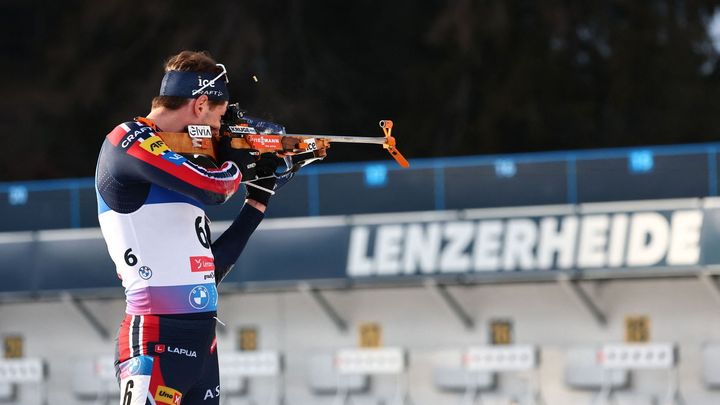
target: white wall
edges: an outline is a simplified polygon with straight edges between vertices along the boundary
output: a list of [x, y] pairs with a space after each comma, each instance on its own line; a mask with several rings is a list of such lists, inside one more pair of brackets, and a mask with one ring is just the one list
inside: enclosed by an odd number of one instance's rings
[[[624, 318], [628, 315], [648, 315], [652, 321], [651, 336], [653, 341], [673, 341], [679, 343], [681, 389], [687, 404], [707, 405], [720, 403], [720, 392], [707, 391], [702, 384], [700, 350], [702, 342], [720, 339], [720, 305], [699, 281], [692, 279], [613, 281], [585, 285], [608, 316], [608, 327], [602, 327], [556, 283], [516, 284], [451, 287], [451, 291], [476, 321], [476, 329], [469, 332], [438, 298], [423, 288], [358, 290], [325, 292], [326, 297], [351, 326], [348, 333], [342, 334], [309, 297], [299, 292], [256, 294], [221, 294], [219, 318], [228, 325], [228, 332], [219, 336], [220, 352], [236, 349], [236, 329], [246, 324], [259, 327], [260, 349], [280, 350], [286, 354], [286, 392], [288, 405], [333, 404], [333, 397], [317, 397], [310, 392], [307, 383], [307, 360], [312, 354], [358, 345], [357, 325], [364, 322], [380, 322], [385, 346], [405, 346], [410, 352], [409, 386], [414, 405], [459, 403], [461, 396], [439, 392], [432, 384], [432, 369], [447, 359], [441, 355], [467, 346], [486, 343], [490, 318], [509, 318], [513, 320], [516, 343], [538, 344], [542, 350], [539, 376], [546, 404], [590, 404], [593, 393], [569, 390], [563, 383], [564, 353], [570, 346], [622, 341], [624, 337]], [[74, 404], [93, 403], [75, 399], [71, 391], [73, 370], [79, 359], [112, 354], [114, 342], [101, 340], [94, 330], [72, 306], [64, 302], [0, 304], [0, 334], [22, 334], [25, 338], [26, 357], [45, 357], [50, 365], [50, 404]], [[87, 301], [91, 310], [114, 335], [123, 314], [123, 301]], [[633, 392], [663, 392], [667, 381], [661, 373], [650, 371], [633, 375]], [[391, 376], [373, 380], [372, 394], [358, 398], [354, 404], [376, 404], [375, 396], [392, 397], [395, 381]], [[267, 379], [251, 382], [251, 391], [263, 404], [281, 384]], [[37, 404], [37, 387], [23, 387], [18, 404]], [[519, 390], [522, 379], [506, 375], [500, 381], [503, 390]], [[232, 403], [249, 403], [239, 398]]]

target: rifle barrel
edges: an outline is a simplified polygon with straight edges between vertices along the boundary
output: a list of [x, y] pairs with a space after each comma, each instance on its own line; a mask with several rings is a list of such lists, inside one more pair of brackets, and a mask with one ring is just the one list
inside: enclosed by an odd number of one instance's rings
[[310, 138], [325, 139], [331, 142], [348, 143], [380, 144], [385, 144], [388, 140], [384, 137], [367, 137], [355, 136], [333, 135], [322, 135], [292, 134], [285, 134], [284, 136], [303, 138]]

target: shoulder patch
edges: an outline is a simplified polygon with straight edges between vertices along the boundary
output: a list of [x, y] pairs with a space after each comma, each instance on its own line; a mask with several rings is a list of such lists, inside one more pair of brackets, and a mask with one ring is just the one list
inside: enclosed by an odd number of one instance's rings
[[169, 150], [169, 149], [162, 139], [158, 135], [155, 135], [143, 140], [140, 144], [141, 147], [154, 155], [158, 156]]
[[145, 139], [146, 134], [147, 135], [155, 133], [152, 128], [148, 126], [142, 125], [136, 122], [129, 122], [120, 125], [121, 127], [125, 127], [127, 131], [125, 135], [120, 142], [120, 147], [124, 149], [128, 149], [136, 140], [141, 139]]

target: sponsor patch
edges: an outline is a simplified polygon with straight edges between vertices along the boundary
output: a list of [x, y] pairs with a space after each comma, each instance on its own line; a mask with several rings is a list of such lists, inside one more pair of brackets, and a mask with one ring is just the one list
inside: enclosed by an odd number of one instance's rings
[[207, 307], [210, 302], [210, 295], [208, 289], [204, 286], [200, 285], [193, 288], [189, 295], [189, 302], [192, 307], [196, 309], [203, 309]]
[[234, 134], [255, 134], [257, 133], [255, 129], [251, 127], [247, 126], [239, 125], [228, 126], [229, 131]]
[[214, 261], [213, 257], [201, 256], [191, 256], [190, 259], [191, 272], [198, 272], [213, 271], [215, 270]]
[[256, 135], [248, 135], [244, 137], [248, 143], [254, 148], [258, 149], [263, 148], [270, 148], [276, 150], [282, 150], [282, 144], [280, 136]]
[[182, 393], [176, 390], [169, 387], [163, 386], [158, 386], [155, 394], [154, 398], [156, 402], [161, 403], [172, 405], [177, 405], [181, 404]]
[[154, 349], [155, 353], [156, 353], [160, 354], [165, 352], [166, 348], [167, 347], [163, 344], [155, 344]]
[[120, 364], [120, 377], [124, 378], [132, 376], [150, 376], [152, 371], [153, 359], [151, 356], [138, 356], [130, 359]]
[[152, 128], [144, 126], [140, 128], [138, 124], [133, 123], [127, 126], [128, 132], [121, 141], [120, 146], [124, 149], [126, 149], [132, 145], [134, 141], [146, 133], [152, 132]]
[[167, 352], [185, 356], [188, 357], [197, 357], [197, 352], [193, 350], [189, 350], [189, 349], [170, 346], [167, 346]]
[[212, 134], [211, 127], [206, 125], [188, 125], [188, 133], [190, 137], [197, 138], [211, 138]]
[[152, 276], [152, 270], [147, 266], [143, 266], [139, 268], [138, 272], [141, 278], [145, 280], [147, 280], [151, 278]]
[[166, 153], [162, 154], [162, 158], [178, 166], [183, 164], [187, 159], [181, 155], [173, 152], [168, 152], [170, 153]]
[[167, 146], [159, 136], [154, 135], [144, 140], [139, 145], [144, 149], [155, 155], [160, 155], [169, 150]]

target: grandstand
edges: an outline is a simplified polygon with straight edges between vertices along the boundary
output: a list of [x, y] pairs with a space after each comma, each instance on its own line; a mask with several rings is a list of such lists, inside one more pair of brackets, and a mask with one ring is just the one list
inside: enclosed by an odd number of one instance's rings
[[[672, 146], [412, 160], [410, 169], [397, 169], [392, 161], [308, 166], [272, 201], [266, 218], [221, 288], [219, 319], [225, 324], [218, 331], [223, 404], [485, 404], [680, 404], [707, 405], [720, 403], [720, 271], [720, 199], [718, 195], [718, 143]], [[92, 178], [0, 184], [0, 275], [0, 334], [5, 342], [5, 359], [0, 362], [0, 402], [11, 404], [115, 404], [120, 395], [112, 370], [113, 339], [124, 311], [123, 293], [99, 230]], [[215, 237], [220, 234], [238, 211], [242, 201], [233, 198], [227, 205], [207, 208]]]

